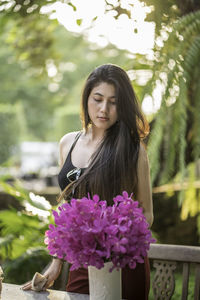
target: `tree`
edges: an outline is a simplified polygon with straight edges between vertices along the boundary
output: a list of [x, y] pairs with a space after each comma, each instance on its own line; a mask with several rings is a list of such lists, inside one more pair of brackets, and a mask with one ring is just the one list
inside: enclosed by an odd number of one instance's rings
[[19, 140], [18, 136], [19, 134], [19, 125], [17, 113], [17, 108], [15, 105], [14, 107], [8, 104], [4, 104], [4, 105], [0, 104], [0, 129], [1, 127], [0, 136], [1, 145], [0, 152], [0, 164], [4, 163], [6, 161], [13, 155], [14, 151], [16, 152], [16, 148], [18, 144]]
[[54, 42], [52, 34], [53, 31], [57, 25], [57, 22], [52, 22], [54, 21], [48, 19], [48, 15], [43, 14], [39, 13], [41, 8], [45, 4], [49, 4], [56, 1], [19, 1], [5, 1], [0, 2], [0, 29], [1, 33], [7, 32], [6, 43], [12, 47], [14, 47], [17, 55], [18, 60], [23, 63], [24, 61], [28, 66], [39, 67], [41, 72], [45, 72], [45, 62], [47, 58], [56, 58], [57, 56], [53, 48], [53, 44]]
[[[17, 15], [16, 19], [13, 20], [14, 13], [5, 15], [6, 21], [4, 25], [4, 31], [0, 34], [0, 39], [2, 46], [0, 52], [0, 60], [2, 67], [0, 71], [1, 80], [0, 103], [20, 104], [20, 126], [22, 135], [15, 135], [16, 138], [30, 140], [59, 140], [62, 135], [71, 130], [75, 130], [79, 129], [81, 125], [79, 121], [79, 110], [81, 93], [84, 81], [89, 72], [96, 66], [106, 62], [118, 63], [124, 65], [128, 62], [126, 51], [119, 50], [113, 46], [108, 46], [102, 49], [92, 49], [91, 45], [86, 41], [82, 35], [75, 35], [65, 30], [63, 26], [58, 24], [51, 20], [43, 16], [37, 16], [38, 12], [30, 15], [24, 14]], [[42, 27], [45, 28], [45, 34], [49, 35], [46, 28], [50, 27], [51, 31], [50, 36], [53, 42], [51, 46], [52, 51], [42, 42], [42, 36], [37, 33], [43, 34]], [[19, 23], [27, 24], [27, 27], [19, 28]], [[53, 22], [53, 27], [51, 26], [51, 22]], [[25, 40], [23, 34], [27, 37]]]
[[162, 98], [161, 107], [154, 117], [152, 124], [152, 129], [148, 145], [148, 150], [151, 162], [151, 176], [155, 187], [174, 180], [182, 183], [187, 177], [188, 187], [185, 193], [182, 188], [179, 197], [180, 203], [182, 206], [182, 211], [181, 215], [184, 220], [190, 215], [192, 216], [199, 215], [198, 222], [200, 222], [199, 190], [194, 187], [193, 182], [199, 178], [200, 174], [199, 170], [200, 148], [200, 83], [200, 67], [199, 63], [200, 57], [200, 10], [188, 14], [169, 24], [166, 28], [165, 32], [167, 37], [162, 47], [155, 45], [155, 59], [153, 69], [153, 75], [147, 86], [146, 94], [152, 95], [154, 88], [158, 85], [162, 87]]
[[156, 32], [159, 36], [160, 30], [161, 30], [166, 27], [172, 22], [176, 22], [178, 18], [179, 18], [191, 12], [194, 12], [200, 9], [200, 5], [199, 1], [195, 0], [194, 1], [190, 0], [172, 0], [168, 1], [154, 0], [144, 0], [144, 3], [148, 6], [152, 8], [151, 13], [148, 14], [146, 20], [151, 22], [155, 22], [156, 24]]

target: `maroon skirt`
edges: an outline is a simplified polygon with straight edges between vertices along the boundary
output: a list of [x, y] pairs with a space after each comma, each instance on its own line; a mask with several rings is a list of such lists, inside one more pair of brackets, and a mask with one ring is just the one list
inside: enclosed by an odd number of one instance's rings
[[[150, 272], [149, 261], [146, 256], [143, 264], [138, 263], [135, 269], [131, 269], [127, 267], [122, 269], [122, 298], [129, 300], [147, 300], [149, 292], [150, 284]], [[89, 294], [89, 290], [88, 273], [87, 269], [81, 267], [80, 269], [69, 272], [69, 276], [68, 283], [66, 288], [67, 292], [70, 292], [84, 294]]]

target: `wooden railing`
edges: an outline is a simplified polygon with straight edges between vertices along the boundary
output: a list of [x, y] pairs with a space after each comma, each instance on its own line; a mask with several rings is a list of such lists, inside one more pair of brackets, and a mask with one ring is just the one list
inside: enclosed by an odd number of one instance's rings
[[[153, 292], [154, 296], [153, 297], [154, 300], [168, 300], [172, 299], [176, 284], [175, 274], [178, 264], [182, 264], [182, 294], [180, 300], [200, 300], [200, 247], [174, 245], [152, 244], [148, 254], [149, 259], [153, 262], [152, 264], [155, 269], [155, 273], [154, 278], [151, 279]], [[71, 299], [70, 296], [74, 299], [82, 299], [87, 300], [90, 298], [85, 295], [72, 294], [63, 292], [48, 290], [48, 292], [37, 293], [31, 292], [23, 292], [18, 286], [6, 284], [3, 284], [2, 299], [5, 300], [17, 299], [15, 300], [32, 299], [34, 293], [34, 299], [42, 300], [46, 299], [58, 300]], [[65, 290], [67, 280], [68, 266], [66, 262], [59, 278], [59, 286], [55, 287], [56, 289]], [[189, 298], [188, 295], [188, 286], [190, 274], [190, 269], [191, 263], [195, 267], [191, 269], [194, 273], [195, 282], [194, 285], [194, 296]]]
[[181, 300], [190, 300], [188, 297], [188, 286], [190, 274], [190, 265], [194, 264], [195, 285], [194, 288], [194, 297], [192, 300], [200, 300], [200, 247], [188, 246], [173, 245], [161, 244], [152, 244], [148, 255], [151, 260], [153, 260], [153, 266], [156, 270], [154, 278], [152, 280], [152, 285], [154, 297], [154, 300], [168, 300], [172, 298], [175, 288], [176, 283], [174, 275], [176, 268], [179, 263], [182, 265], [182, 291]]
[[[173, 245], [163, 244], [152, 244], [149, 251], [148, 256], [152, 264], [155, 269], [155, 273], [154, 278], [151, 278], [153, 294], [154, 294], [153, 299], [156, 300], [170, 300], [172, 297], [175, 290], [176, 283], [175, 278], [175, 273], [178, 265], [180, 264], [182, 269], [182, 294], [180, 300], [200, 300], [200, 247], [190, 246]], [[190, 267], [192, 263], [195, 267], [193, 268], [195, 277], [194, 298], [188, 298], [188, 288], [190, 272]], [[65, 289], [67, 278], [67, 263], [65, 263], [63, 269], [61, 276], [59, 279], [59, 288], [63, 291]], [[181, 268], [178, 268], [179, 273]]]

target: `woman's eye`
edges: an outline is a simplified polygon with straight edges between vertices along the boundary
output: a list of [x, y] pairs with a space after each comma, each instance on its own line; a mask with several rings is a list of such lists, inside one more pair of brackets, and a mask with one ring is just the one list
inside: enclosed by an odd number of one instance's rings
[[111, 102], [112, 105], [116, 105], [116, 102]]
[[98, 99], [94, 98], [94, 99], [96, 102], [100, 102], [101, 100], [102, 99]]

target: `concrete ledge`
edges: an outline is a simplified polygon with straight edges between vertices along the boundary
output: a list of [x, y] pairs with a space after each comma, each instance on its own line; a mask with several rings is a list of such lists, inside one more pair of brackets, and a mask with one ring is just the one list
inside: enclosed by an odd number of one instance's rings
[[12, 284], [3, 283], [2, 292], [0, 299], [5, 300], [89, 300], [89, 295], [85, 295], [72, 293], [69, 293], [61, 291], [52, 290], [48, 290], [44, 292], [24, 291], [21, 288], [21, 286]]

